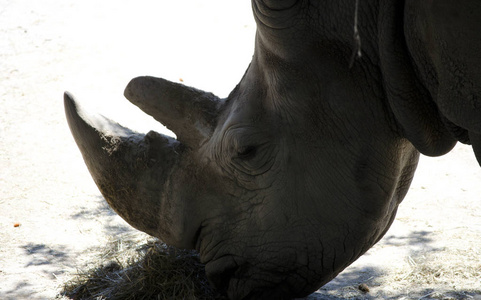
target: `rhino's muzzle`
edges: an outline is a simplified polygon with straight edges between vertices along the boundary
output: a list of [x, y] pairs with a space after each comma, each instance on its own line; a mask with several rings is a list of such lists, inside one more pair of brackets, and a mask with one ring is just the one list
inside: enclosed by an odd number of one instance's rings
[[137, 133], [114, 122], [102, 116], [90, 116], [80, 107], [69, 93], [65, 93], [64, 98], [65, 112], [71, 132], [83, 156], [85, 162], [95, 182], [108, 203], [114, 210], [132, 226], [151, 235], [158, 237], [172, 245], [187, 246], [177, 239], [179, 228], [174, 228], [175, 220], [169, 220], [171, 205], [166, 204], [164, 199], [168, 198], [169, 188], [169, 177], [177, 164], [182, 152], [182, 145], [174, 139], [152, 131], [146, 134]]

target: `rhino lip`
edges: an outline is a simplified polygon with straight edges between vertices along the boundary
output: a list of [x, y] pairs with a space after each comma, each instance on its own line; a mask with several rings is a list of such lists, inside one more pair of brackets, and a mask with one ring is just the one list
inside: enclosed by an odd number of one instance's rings
[[244, 300], [251, 299], [291, 299], [293, 295], [298, 294], [299, 286], [294, 286], [289, 282], [285, 280], [271, 281], [272, 278], [265, 280], [257, 280], [248, 275], [260, 270], [254, 268], [242, 258], [234, 255], [226, 255], [211, 261], [206, 264], [206, 272], [209, 282], [221, 293], [227, 296], [231, 299], [240, 299]]
[[195, 233], [193, 238], [192, 243], [195, 247], [194, 249], [199, 253], [200, 253], [201, 237], [202, 230], [204, 226], [200, 225]]
[[240, 274], [237, 274], [240, 267], [233, 256], [229, 255], [226, 255], [211, 261], [206, 264], [206, 272], [209, 282], [222, 292], [226, 293], [229, 286], [229, 282], [234, 276], [238, 276]]

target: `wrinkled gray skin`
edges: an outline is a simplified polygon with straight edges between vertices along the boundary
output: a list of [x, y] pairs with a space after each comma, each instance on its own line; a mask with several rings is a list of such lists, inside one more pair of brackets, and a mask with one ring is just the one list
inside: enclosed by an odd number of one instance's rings
[[211, 94], [158, 78], [144, 77], [133, 79], [126, 88], [125, 96], [133, 103], [175, 132], [178, 140], [152, 132], [145, 135], [133, 132], [102, 117], [88, 117], [69, 95], [65, 96], [66, 113], [71, 130], [97, 185], [113, 209], [134, 227], [177, 247], [198, 249], [210, 282], [233, 299], [282, 299], [308, 295], [333, 278], [380, 239], [392, 223], [398, 206], [407, 192], [417, 164], [419, 152], [433, 156], [445, 154], [452, 149], [457, 140], [473, 143], [479, 161], [481, 157], [481, 40], [480, 35], [481, 1], [414, 0], [400, 1], [359, 1], [358, 27], [362, 43], [362, 57], [357, 57], [350, 68], [350, 60], [357, 47], [352, 36], [355, 1], [253, 0], [252, 5], [258, 28], [252, 61], [243, 78], [227, 99], [220, 99]]

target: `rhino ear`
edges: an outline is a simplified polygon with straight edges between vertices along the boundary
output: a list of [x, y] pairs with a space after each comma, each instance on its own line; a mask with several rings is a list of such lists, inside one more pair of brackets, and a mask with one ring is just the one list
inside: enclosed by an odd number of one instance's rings
[[479, 29], [479, 21], [481, 17], [480, 1], [467, 1], [460, 5], [455, 1], [429, 1], [407, 0], [405, 14], [405, 30], [406, 40], [413, 60], [418, 69], [421, 78], [431, 92], [447, 128], [458, 141], [467, 144], [471, 144], [478, 160], [481, 164], [481, 55], [477, 49], [481, 49], [481, 33]]
[[385, 88], [391, 109], [405, 137], [422, 153], [429, 156], [439, 156], [447, 153], [455, 146], [456, 142], [446, 127], [435, 103], [426, 89], [419, 81], [411, 61], [403, 32], [403, 1], [398, 1], [395, 5], [389, 4], [382, 4], [380, 10], [379, 47], [381, 66], [384, 77]]
[[146, 76], [132, 79], [126, 88], [124, 94], [126, 98], [145, 112], [174, 132], [181, 143], [192, 148], [199, 146], [202, 142], [211, 136], [216, 124], [217, 120], [218, 111], [221, 104], [221, 100], [213, 94], [202, 91], [180, 84], [171, 82], [161, 78], [150, 77]]

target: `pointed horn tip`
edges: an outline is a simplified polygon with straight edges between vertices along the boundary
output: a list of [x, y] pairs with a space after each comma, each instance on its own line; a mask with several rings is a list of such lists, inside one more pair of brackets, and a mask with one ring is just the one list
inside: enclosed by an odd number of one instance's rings
[[73, 96], [70, 92], [66, 91], [64, 93], [64, 106], [66, 113], [70, 112], [73, 110], [77, 111], [77, 104]]
[[69, 91], [65, 91], [64, 94], [64, 101], [75, 101], [73, 96]]
[[97, 143], [106, 143], [104, 137], [114, 137], [123, 139], [127, 139], [135, 137], [135, 140], [139, 140], [145, 137], [151, 141], [156, 141], [161, 144], [171, 144], [178, 141], [174, 138], [152, 131], [146, 134], [137, 132], [133, 130], [123, 126], [116, 122], [100, 114], [91, 113], [89, 109], [85, 109], [75, 98], [70, 92], [64, 92], [64, 105], [67, 122], [76, 142], [84, 143], [87, 140], [91, 142], [96, 139], [92, 137], [103, 137]]
[[80, 103], [70, 92], [66, 91], [64, 94], [64, 107], [67, 120], [70, 127], [75, 124], [78, 125], [81, 123], [84, 123], [94, 128], [95, 122], [91, 122], [96, 119], [107, 119], [101, 115], [94, 115], [90, 116], [88, 112]]
[[81, 112], [82, 110], [72, 94], [66, 91], [65, 93], [64, 91], [64, 107], [67, 120], [68, 123], [71, 130], [75, 137], [75, 130], [80, 124], [85, 125], [87, 125], [85, 121], [81, 116]]

